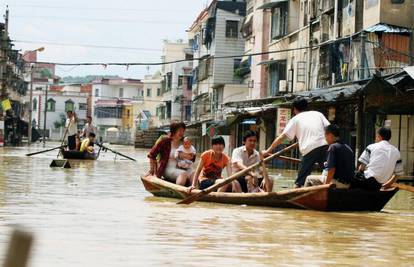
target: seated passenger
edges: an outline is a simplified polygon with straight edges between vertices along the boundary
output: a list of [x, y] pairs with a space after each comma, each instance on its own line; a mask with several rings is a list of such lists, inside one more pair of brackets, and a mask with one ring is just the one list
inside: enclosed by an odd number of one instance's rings
[[[257, 133], [249, 130], [244, 133], [243, 140], [244, 146], [242, 146], [233, 150], [231, 162], [232, 162], [232, 169], [233, 173], [241, 171], [261, 161], [259, 153], [256, 149], [257, 139]], [[254, 192], [271, 192], [273, 187], [273, 182], [268, 179], [263, 179], [259, 167], [255, 171], [251, 171], [246, 175], [238, 178], [242, 191], [251, 193]]]
[[84, 153], [86, 158], [91, 158], [95, 157], [94, 144], [96, 136], [95, 134], [91, 132], [88, 137], [82, 141], [80, 148], [80, 152], [82, 152]]
[[377, 130], [376, 143], [369, 145], [362, 154], [359, 159], [360, 164], [358, 171], [359, 172], [353, 180], [352, 183], [352, 187], [362, 188], [363, 189], [373, 191], [378, 191], [382, 187], [386, 188], [391, 187], [394, 182], [398, 179], [398, 176], [403, 174], [403, 167], [400, 153], [398, 149], [389, 143], [391, 136], [391, 130], [384, 127]]
[[161, 138], [157, 142], [152, 148], [147, 157], [150, 159], [150, 169], [146, 176], [155, 175], [159, 178], [163, 178], [170, 182], [175, 183], [179, 185], [185, 186], [188, 180], [192, 180], [188, 173], [184, 170], [177, 168], [177, 161], [175, 156], [175, 152], [178, 148], [184, 135], [186, 129], [186, 125], [182, 122], [178, 123], [173, 122], [170, 126], [170, 132], [169, 136]]
[[330, 184], [332, 183], [336, 185], [336, 188], [343, 189], [348, 189], [350, 186], [351, 179], [354, 175], [355, 171], [354, 163], [355, 159], [352, 149], [347, 145], [343, 143], [340, 139], [339, 127], [336, 125], [330, 125], [325, 128], [325, 138], [329, 146], [327, 154], [327, 160], [325, 163], [325, 169], [322, 175], [309, 175], [306, 179], [305, 186], [311, 186], [325, 184]]
[[79, 135], [77, 133], [75, 137], [76, 142], [76, 146], [75, 150], [80, 151], [81, 144], [82, 142]]
[[[199, 183], [199, 188], [202, 190], [207, 188], [221, 181], [222, 181], [222, 170], [226, 167], [227, 175], [231, 177], [231, 168], [229, 163], [230, 161], [229, 157], [223, 152], [225, 147], [225, 142], [223, 137], [219, 136], [213, 138], [211, 142], [212, 148], [201, 155], [201, 158], [196, 171], [195, 174], [192, 185], [189, 189], [189, 191], [197, 187], [197, 183]], [[232, 182], [219, 188], [218, 191], [221, 192], [225, 192], [229, 191], [234, 192], [241, 192], [240, 184], [236, 181]]]
[[196, 156], [196, 150], [192, 144], [191, 140], [189, 137], [185, 137], [183, 141], [183, 145], [179, 146], [175, 153], [175, 155], [177, 162], [177, 167], [181, 169], [185, 170], [190, 173], [192, 172], [193, 163], [194, 163]]

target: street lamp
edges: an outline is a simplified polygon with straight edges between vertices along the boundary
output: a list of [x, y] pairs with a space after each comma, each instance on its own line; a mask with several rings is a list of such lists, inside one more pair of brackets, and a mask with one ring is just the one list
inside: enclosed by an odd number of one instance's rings
[[[28, 138], [28, 144], [30, 147], [32, 140], [32, 118], [33, 100], [33, 73], [34, 65], [31, 65], [30, 70], [30, 85], [29, 104], [29, 111]], [[45, 50], [45, 48], [43, 47], [41, 47], [34, 50], [28, 51], [23, 55], [25, 55], [29, 53], [36, 52], [41, 52]]]

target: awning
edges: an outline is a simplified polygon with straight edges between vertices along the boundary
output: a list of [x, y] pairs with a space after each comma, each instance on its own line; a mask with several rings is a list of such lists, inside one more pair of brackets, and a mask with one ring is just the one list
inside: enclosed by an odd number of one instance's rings
[[277, 62], [281, 60], [276, 60], [270, 59], [272, 60], [263, 61], [257, 64], [258, 65], [269, 65]]
[[393, 26], [386, 24], [377, 24], [373, 26], [372, 26], [367, 29], [366, 29], [363, 31], [370, 32], [377, 32], [394, 33], [410, 33], [410, 29], [402, 27]]
[[195, 102], [201, 99], [206, 98], [208, 97], [208, 93], [204, 93], [199, 95], [195, 97], [194, 96], [193, 102]]
[[269, 9], [277, 6], [288, 1], [289, 0], [271, 0], [270, 2], [266, 3], [265, 3], [257, 8], [258, 9]]

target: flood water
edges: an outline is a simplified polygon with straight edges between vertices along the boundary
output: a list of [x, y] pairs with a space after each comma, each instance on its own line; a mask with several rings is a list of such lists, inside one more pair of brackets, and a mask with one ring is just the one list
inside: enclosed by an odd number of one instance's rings
[[[414, 266], [414, 194], [400, 191], [381, 213], [332, 213], [200, 203], [195, 203], [189, 206], [178, 206], [173, 199], [156, 198], [147, 193], [138, 177], [147, 170], [146, 151], [129, 147], [112, 146], [120, 151], [137, 159], [137, 162], [117, 159], [109, 152], [104, 154], [96, 161], [71, 161], [72, 169], [52, 169], [48, 166], [57, 153], [53, 152], [25, 158], [28, 148], [0, 148], [0, 264], [4, 257], [11, 230], [18, 224], [34, 234], [35, 240], [29, 266], [159, 266], [163, 265], [182, 266], [301, 266], [351, 265], [378, 266]], [[277, 182], [278, 186], [288, 185], [293, 181], [291, 177]], [[39, 146], [30, 148], [32, 152], [43, 148]]]

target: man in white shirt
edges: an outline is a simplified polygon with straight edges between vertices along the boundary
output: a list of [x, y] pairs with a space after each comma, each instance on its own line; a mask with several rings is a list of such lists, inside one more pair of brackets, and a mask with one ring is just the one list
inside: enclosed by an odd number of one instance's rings
[[382, 187], [386, 188], [391, 186], [398, 178], [398, 176], [403, 174], [403, 169], [401, 157], [399, 150], [389, 143], [391, 136], [391, 130], [382, 126], [377, 132], [376, 139], [376, 143], [369, 145], [360, 156], [359, 161], [361, 164], [358, 169], [360, 175], [356, 175], [361, 179], [354, 179], [352, 183], [352, 187], [357, 187], [372, 191], [380, 190]]
[[93, 124], [92, 122], [92, 118], [91, 116], [87, 116], [87, 121], [82, 131], [82, 137], [87, 138], [88, 138], [90, 133], [94, 133], [96, 136], [96, 128]]
[[323, 165], [326, 160], [328, 144], [325, 139], [325, 127], [331, 124], [329, 122], [322, 113], [315, 111], [307, 111], [307, 101], [304, 99], [298, 99], [293, 102], [293, 111], [295, 115], [287, 124], [282, 134], [276, 138], [272, 144], [267, 150], [263, 151], [263, 155], [268, 155], [286, 139], [292, 140], [296, 137], [298, 140], [299, 146], [299, 150], [302, 156], [298, 176], [295, 182], [296, 187], [301, 187], [304, 185], [306, 177], [311, 174], [315, 163], [318, 163], [322, 170]]
[[[255, 149], [257, 142], [257, 133], [249, 130], [250, 131], [246, 131], [243, 137], [243, 141], [244, 145], [233, 150], [231, 162], [232, 164], [232, 173], [235, 173], [245, 169], [252, 165], [260, 162], [260, 157], [259, 152]], [[253, 171], [244, 176], [237, 178], [240, 184], [243, 192], [256, 192], [263, 191], [270, 192], [272, 191], [273, 183], [268, 179], [263, 180], [259, 171], [259, 169], [255, 170], [257, 171]]]
[[66, 128], [67, 133], [68, 147], [69, 150], [76, 150], [76, 136], [78, 133], [78, 129], [77, 122], [76, 113], [71, 111], [67, 111], [67, 118], [65, 126]]

